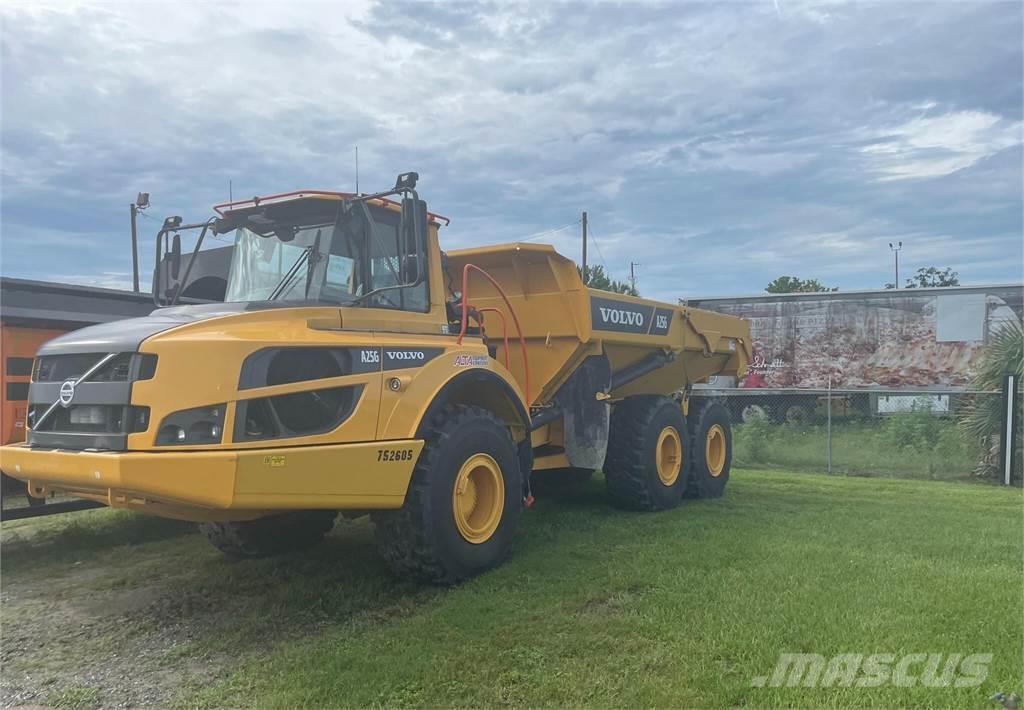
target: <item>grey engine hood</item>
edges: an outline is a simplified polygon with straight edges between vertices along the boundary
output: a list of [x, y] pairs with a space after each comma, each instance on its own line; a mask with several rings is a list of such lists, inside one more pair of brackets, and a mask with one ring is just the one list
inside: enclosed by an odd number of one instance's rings
[[181, 325], [246, 311], [307, 306], [309, 302], [252, 302], [218, 303], [169, 307], [156, 310], [148, 316], [115, 321], [87, 327], [65, 334], [47, 342], [37, 352], [38, 356], [85, 353], [135, 352], [144, 340], [156, 334]]

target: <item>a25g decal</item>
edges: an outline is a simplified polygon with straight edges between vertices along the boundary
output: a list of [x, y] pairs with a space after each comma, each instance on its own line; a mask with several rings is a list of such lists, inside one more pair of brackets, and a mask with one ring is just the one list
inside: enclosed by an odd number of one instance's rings
[[386, 462], [409, 461], [414, 458], [414, 453], [412, 449], [378, 449], [377, 453], [379, 462]]

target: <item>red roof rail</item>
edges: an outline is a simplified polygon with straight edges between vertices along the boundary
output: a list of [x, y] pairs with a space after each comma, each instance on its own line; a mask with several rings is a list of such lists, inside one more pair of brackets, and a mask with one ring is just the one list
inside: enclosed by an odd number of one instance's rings
[[[328, 197], [342, 199], [350, 199], [358, 196], [353, 193], [319, 190], [298, 190], [287, 192], [254, 197], [246, 199], [216, 204], [211, 208], [222, 218], [225, 213], [237, 209], [255, 207], [268, 203], [274, 204], [279, 202], [310, 197]], [[433, 221], [443, 220], [446, 226], [450, 225], [450, 218], [429, 211], [426, 216]], [[385, 204], [400, 205], [397, 201], [386, 198], [373, 198]]]

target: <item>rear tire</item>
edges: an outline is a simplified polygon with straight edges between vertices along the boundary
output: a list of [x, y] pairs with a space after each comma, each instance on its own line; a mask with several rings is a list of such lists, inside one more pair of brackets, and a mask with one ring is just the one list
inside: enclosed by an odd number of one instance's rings
[[801, 426], [809, 423], [811, 419], [811, 414], [809, 408], [802, 404], [792, 404], [785, 408], [783, 417], [786, 424], [793, 426]]
[[688, 494], [694, 497], [706, 498], [721, 497], [729, 478], [732, 453], [732, 440], [730, 419], [727, 409], [718, 403], [710, 403], [691, 416], [696, 422], [691, 439], [690, 450], [692, 456], [691, 483]]
[[740, 410], [739, 420], [743, 423], [749, 423], [753, 421], [770, 419], [769, 410], [764, 405], [756, 404], [745, 404]]
[[319, 543], [333, 528], [337, 512], [329, 510], [302, 510], [245, 521], [208, 522], [199, 524], [199, 528], [209, 542], [226, 555], [236, 559], [251, 559], [304, 550]]
[[415, 467], [403, 507], [394, 511], [372, 513], [379, 551], [395, 573], [442, 585], [452, 585], [497, 566], [509, 557], [522, 510], [523, 486], [517, 450], [505, 424], [489, 411], [478, 407], [455, 405], [444, 409], [431, 423], [424, 436], [426, 442]]
[[653, 511], [673, 508], [680, 503], [689, 474], [686, 421], [678, 404], [665, 396], [641, 395], [627, 398], [618, 404], [612, 413], [607, 454], [604, 470], [607, 491], [613, 503], [618, 506], [635, 510]]

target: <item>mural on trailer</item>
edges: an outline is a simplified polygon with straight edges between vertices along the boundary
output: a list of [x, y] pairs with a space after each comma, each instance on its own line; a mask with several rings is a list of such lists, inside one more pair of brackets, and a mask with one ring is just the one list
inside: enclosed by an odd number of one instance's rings
[[1021, 286], [943, 293], [905, 291], [857, 295], [831, 294], [819, 298], [727, 300], [705, 302], [699, 306], [749, 319], [754, 349], [753, 361], [740, 387], [803, 388], [825, 388], [830, 380], [833, 388], [876, 386], [894, 387], [967, 386], [985, 340], [1006, 322], [1020, 322], [1024, 314]]

